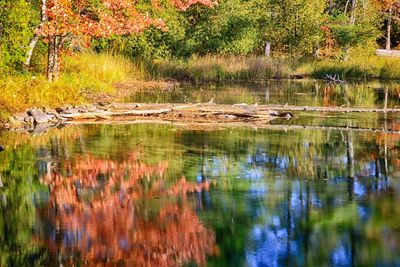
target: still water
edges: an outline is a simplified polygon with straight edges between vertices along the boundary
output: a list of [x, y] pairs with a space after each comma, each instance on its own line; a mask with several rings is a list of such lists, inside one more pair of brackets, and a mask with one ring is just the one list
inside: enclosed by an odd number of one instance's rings
[[[400, 135], [393, 133], [314, 128], [309, 130], [287, 129], [231, 129], [216, 131], [189, 131], [170, 125], [139, 124], [135, 125], [92, 125], [63, 127], [39, 136], [11, 133], [0, 134], [0, 143], [7, 149], [0, 153], [0, 260], [1, 266], [269, 266], [400, 266], [400, 146]], [[290, 122], [283, 121], [274, 123], [304, 124], [344, 126], [350, 124], [362, 127], [389, 127], [399, 129], [400, 115], [370, 115], [366, 117], [320, 117], [316, 115], [305, 118], [301, 116]], [[394, 106], [400, 105], [393, 86], [389, 103]], [[373, 105], [379, 105], [379, 90], [371, 89], [377, 97]]]

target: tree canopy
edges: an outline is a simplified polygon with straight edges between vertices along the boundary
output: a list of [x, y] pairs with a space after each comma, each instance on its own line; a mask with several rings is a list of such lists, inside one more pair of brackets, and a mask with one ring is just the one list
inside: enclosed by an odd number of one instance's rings
[[16, 1], [0, 0], [0, 68], [3, 72], [21, 70], [24, 63], [29, 65], [31, 57], [37, 42], [42, 42], [48, 51], [41, 49], [34, 53], [48, 54], [49, 73], [58, 76], [61, 52], [65, 50], [79, 50], [91, 45], [96, 51], [106, 51], [115, 54], [123, 54], [133, 58], [138, 57], [146, 59], [171, 57], [189, 57], [193, 55], [218, 54], [263, 54], [266, 42], [270, 42], [273, 55], [290, 55], [298, 57], [324, 57], [345, 59], [354, 51], [372, 51], [378, 47], [396, 49], [400, 44], [400, 0], [368, 0], [364, 1], [322, 0], [315, 1], [247, 0], [160, 0], [156, 1], [140, 0], [136, 1], [128, 0], [111, 1], [107, 0], [20, 0]]

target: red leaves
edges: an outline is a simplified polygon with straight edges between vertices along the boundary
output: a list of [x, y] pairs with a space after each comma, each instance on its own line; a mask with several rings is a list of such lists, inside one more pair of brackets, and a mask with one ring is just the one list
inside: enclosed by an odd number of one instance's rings
[[[38, 33], [43, 36], [47, 37], [52, 36], [68, 36], [68, 35], [89, 37], [107, 37], [111, 35], [119, 35], [136, 34], [141, 32], [146, 28], [153, 26], [162, 29], [166, 28], [164, 22], [160, 19], [152, 19], [149, 15], [138, 12], [133, 1], [129, 0], [102, 0], [99, 5], [95, 6], [88, 1], [74, 0], [47, 0], [46, 7], [46, 13], [48, 20], [39, 27]], [[212, 0], [171, 0], [178, 9], [185, 10], [190, 6], [197, 3], [209, 6], [213, 5]]]
[[[67, 258], [78, 253], [87, 266], [114, 266], [122, 262], [129, 266], [158, 266], [162, 267], [179, 266], [193, 261], [198, 265], [205, 265], [206, 256], [218, 253], [214, 233], [202, 224], [193, 208], [193, 203], [184, 194], [208, 189], [208, 183], [191, 183], [182, 178], [177, 181], [168, 181], [165, 176], [167, 169], [167, 163], [161, 163], [153, 166], [144, 164], [138, 160], [134, 153], [127, 160], [122, 162], [94, 158], [90, 156], [81, 159], [77, 159], [75, 163], [68, 163], [62, 169], [49, 172], [42, 178], [42, 182], [49, 186], [50, 192], [48, 204], [39, 213], [47, 223], [51, 223], [53, 231], [62, 236], [59, 240], [69, 240], [69, 242], [58, 242], [53, 237], [53, 232], [47, 236], [48, 228], [37, 236], [38, 240], [47, 246], [50, 252], [61, 254]], [[159, 202], [158, 208], [154, 208], [150, 203], [161, 196], [164, 200]], [[179, 203], [172, 198], [167, 197], [180, 195]], [[66, 172], [68, 176], [61, 175]]]

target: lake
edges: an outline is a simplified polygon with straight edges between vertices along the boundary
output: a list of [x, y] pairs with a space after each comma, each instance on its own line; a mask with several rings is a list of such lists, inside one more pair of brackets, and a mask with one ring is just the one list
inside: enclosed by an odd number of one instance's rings
[[[271, 129], [236, 128], [214, 131], [189, 130], [170, 124], [85, 125], [60, 127], [42, 135], [32, 135], [7, 132], [0, 135], [0, 143], [7, 149], [0, 153], [0, 254], [1, 266], [300, 266], [400, 266], [400, 155], [400, 134], [391, 130], [400, 131], [400, 114], [343, 114], [298, 112], [294, 120], [286, 121], [281, 119], [271, 122]], [[213, 97], [218, 104], [247, 103], [300, 105], [305, 106], [400, 107], [400, 84], [361, 83], [346, 85], [335, 85], [312, 81], [270, 81], [261, 83], [185, 86], [172, 91], [138, 93], [126, 100], [132, 102], [207, 102]], [[305, 130], [295, 126], [311, 126]]]

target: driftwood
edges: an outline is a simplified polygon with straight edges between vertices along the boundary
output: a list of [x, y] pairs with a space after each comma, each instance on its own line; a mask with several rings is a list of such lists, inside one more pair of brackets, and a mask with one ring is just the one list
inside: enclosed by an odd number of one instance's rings
[[258, 129], [281, 130], [285, 131], [308, 130], [329, 130], [351, 132], [362, 132], [379, 133], [400, 135], [400, 131], [391, 129], [379, 128], [352, 127], [342, 126], [311, 125], [295, 125], [275, 124], [261, 123], [231, 122], [220, 123], [216, 122], [207, 122], [200, 124], [193, 123], [189, 122], [170, 121], [160, 120], [139, 120], [141, 119], [133, 121], [113, 121], [111, 122], [102, 120], [92, 121], [71, 121], [66, 123], [67, 125], [86, 124], [113, 124], [117, 125], [132, 124], [155, 124], [153, 123], [161, 124], [174, 125], [174, 126], [192, 130], [222, 130], [232, 128], [247, 128]]
[[381, 49], [377, 49], [376, 51], [376, 55], [382, 57], [387, 57], [400, 58], [400, 50], [391, 50]]
[[328, 107], [306, 106], [300, 106], [280, 105], [261, 105], [259, 106], [260, 110], [270, 110], [293, 111], [308, 111], [321, 112], [352, 113], [375, 113], [373, 112], [383, 113], [400, 112], [400, 108], [374, 108], [354, 107], [356, 108], [340, 106], [341, 107]]
[[323, 113], [328, 112], [340, 113], [361, 112], [380, 112], [384, 113], [395, 112], [400, 112], [400, 108], [367, 108], [333, 107], [329, 107], [276, 105], [251, 105], [243, 104], [227, 105], [205, 104], [147, 104], [124, 103], [120, 104], [112, 104], [99, 106], [90, 112], [70, 112], [67, 114], [60, 113], [59, 116], [68, 120], [130, 120], [144, 117], [169, 121], [208, 122], [212, 121], [219, 122], [256, 121], [268, 121], [278, 117], [289, 119], [295, 116], [288, 111], [303, 111], [319, 112]]
[[60, 116], [67, 119], [93, 119], [106, 117], [117, 116], [144, 116], [157, 115], [165, 113], [170, 112], [173, 110], [171, 109], [160, 109], [158, 110], [135, 110], [119, 111], [121, 112], [115, 111], [105, 111], [89, 112], [85, 113], [65, 114], [61, 114]]
[[328, 107], [312, 106], [295, 106], [286, 104], [284, 105], [252, 105], [242, 104], [226, 105], [204, 104], [147, 104], [125, 103], [117, 104], [111, 104], [104, 107], [106, 108], [116, 110], [132, 109], [136, 109], [150, 107], [158, 107], [162, 108], [169, 107], [173, 110], [186, 109], [197, 108], [202, 107], [204, 111], [208, 108], [215, 110], [220, 108], [224, 110], [228, 109], [234, 112], [236, 107], [237, 109], [241, 113], [246, 111], [251, 113], [253, 111], [261, 112], [266, 111], [308, 111], [323, 112], [364, 113], [362, 112], [369, 113], [382, 112], [380, 113], [399, 112], [400, 114], [400, 108], [379, 108], [357, 107], [333, 106]]
[[336, 75], [331, 76], [333, 75], [326, 74], [326, 77], [325, 75], [326, 80], [331, 81], [329, 82], [339, 83], [343, 84], [347, 82], [345, 81], [340, 79], [340, 76], [335, 74]]
[[[299, 117], [288, 111], [308, 111], [322, 113], [331, 112], [334, 117], [335, 113], [346, 112], [400, 112], [400, 108], [361, 108], [337, 107], [317, 107], [278, 105], [249, 105], [245, 104], [223, 105], [218, 105], [211, 102], [204, 104], [151, 104], [121, 103], [109, 104], [105, 103], [96, 105], [60, 108], [48, 111], [47, 114], [58, 113], [53, 117], [58, 119], [57, 123], [50, 122], [50, 125], [38, 124], [34, 128], [33, 133], [40, 133], [45, 132], [46, 127], [51, 128], [58, 125], [73, 124], [122, 124], [145, 123], [170, 124], [192, 130], [213, 130], [243, 127], [259, 129], [304, 130], [328, 130], [372, 132], [394, 134], [400, 134], [400, 131], [396, 129], [387, 129], [354, 127], [326, 126], [300, 125], [287, 125], [267, 124], [273, 120], [279, 118], [288, 120], [294, 117]], [[23, 123], [29, 117], [29, 113], [19, 119]], [[35, 126], [33, 122], [27, 126], [30, 126], [28, 130]]]
[[61, 113], [60, 116], [65, 119], [78, 121], [87, 120], [132, 120], [145, 117], [151, 119], [170, 121], [205, 122], [227, 122], [254, 121], [258, 120], [265, 121], [275, 118], [267, 112], [260, 111], [257, 106], [240, 105], [242, 106], [228, 105], [200, 104], [136, 104], [124, 103], [122, 104], [115, 104], [103, 105], [99, 107], [94, 111], [90, 112], [70, 112], [66, 114]]
[[266, 129], [279, 130], [335, 130], [339, 131], [358, 132], [373, 132], [377, 133], [394, 134], [400, 134], [399, 130], [388, 129], [382, 128], [381, 129], [377, 128], [354, 127], [342, 126], [335, 126], [313, 125], [283, 125], [267, 124], [262, 127], [262, 128]]

